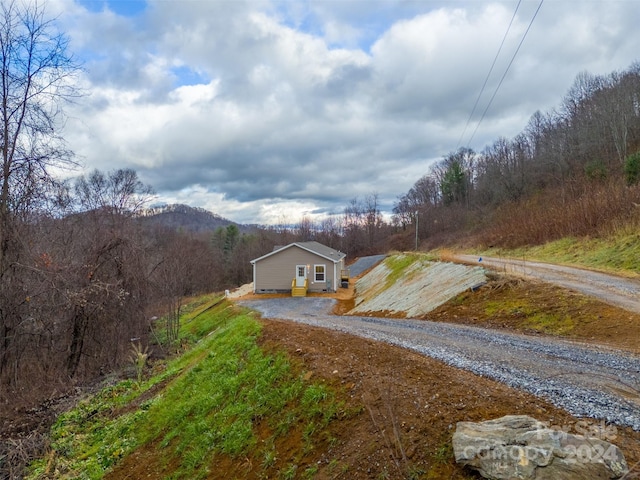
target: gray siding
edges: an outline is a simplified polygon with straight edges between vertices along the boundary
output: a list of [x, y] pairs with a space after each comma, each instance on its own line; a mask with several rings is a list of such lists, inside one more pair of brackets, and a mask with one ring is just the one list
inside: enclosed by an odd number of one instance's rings
[[[332, 261], [302, 249], [294, 245], [256, 262], [254, 266], [255, 270], [255, 283], [254, 288], [256, 292], [267, 291], [291, 290], [291, 283], [295, 276], [295, 265], [309, 265], [307, 273], [309, 291], [316, 292], [326, 291], [327, 289], [336, 290], [335, 278], [339, 279], [341, 262], [338, 263], [338, 269], [336, 273], [333, 261]], [[314, 282], [314, 265], [325, 264], [325, 282]]]

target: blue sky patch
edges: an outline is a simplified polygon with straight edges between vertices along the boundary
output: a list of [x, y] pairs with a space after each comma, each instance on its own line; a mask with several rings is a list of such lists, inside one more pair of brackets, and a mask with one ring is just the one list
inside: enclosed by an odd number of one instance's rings
[[172, 72], [176, 77], [175, 87], [203, 84], [207, 84], [211, 81], [205, 74], [196, 71], [187, 66], [181, 66], [172, 68]]
[[134, 17], [141, 13], [147, 8], [147, 4], [146, 0], [79, 0], [80, 4], [90, 11], [95, 12], [100, 12], [107, 9], [119, 15], [127, 17]]

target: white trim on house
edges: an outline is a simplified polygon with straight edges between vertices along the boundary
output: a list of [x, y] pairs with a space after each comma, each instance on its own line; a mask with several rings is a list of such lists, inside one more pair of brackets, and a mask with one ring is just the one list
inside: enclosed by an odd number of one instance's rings
[[[313, 267], [313, 279], [314, 283], [325, 283], [327, 282], [326, 275], [326, 264], [314, 264]], [[318, 267], [322, 267], [322, 280], [318, 280], [318, 273], [319, 273], [317, 269]]]
[[307, 279], [307, 266], [305, 265], [296, 265], [295, 270], [295, 277], [296, 287], [304, 287], [305, 283]]
[[[250, 261], [250, 263], [255, 265], [255, 263], [291, 247], [296, 246], [302, 249], [336, 263], [347, 255], [334, 249], [329, 248], [317, 242], [295, 242], [288, 245], [276, 249], [269, 253]], [[312, 247], [321, 247], [322, 251], [320, 249]]]
[[253, 290], [254, 295], [256, 292], [256, 267], [255, 263], [251, 262], [252, 264], [252, 274]]

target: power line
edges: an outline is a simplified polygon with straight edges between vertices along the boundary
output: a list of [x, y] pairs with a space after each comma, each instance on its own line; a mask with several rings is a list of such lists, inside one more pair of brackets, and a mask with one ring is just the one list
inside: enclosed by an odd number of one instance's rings
[[496, 54], [493, 60], [493, 62], [489, 70], [473, 107], [457, 145], [456, 150], [458, 149], [466, 132], [468, 127], [471, 120], [486, 86], [497, 61], [514, 20], [522, 0], [519, 0], [516, 6], [514, 13], [502, 39], [502, 41]]
[[535, 19], [543, 4], [544, 0], [540, 0], [540, 2], [525, 32], [504, 73], [492, 96], [479, 121], [476, 127], [467, 144], [467, 148], [468, 148], [477, 131], [499, 90], [524, 41]]

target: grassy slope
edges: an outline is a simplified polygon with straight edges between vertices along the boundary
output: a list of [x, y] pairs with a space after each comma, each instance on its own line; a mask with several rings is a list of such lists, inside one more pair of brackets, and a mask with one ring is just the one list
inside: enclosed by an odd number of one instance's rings
[[488, 256], [497, 255], [558, 263], [581, 266], [632, 276], [640, 276], [640, 233], [630, 228], [630, 231], [622, 231], [615, 235], [603, 238], [566, 238], [542, 245], [514, 250], [491, 250], [482, 253]]
[[[224, 301], [215, 300], [202, 305], [184, 318], [183, 335], [192, 344], [184, 354], [166, 363], [155, 363], [151, 377], [139, 384], [131, 380], [121, 382], [80, 403], [77, 407], [60, 417], [52, 429], [51, 455], [31, 465], [31, 478], [100, 478], [134, 451], [147, 448], [160, 452], [163, 460], [161, 475], [166, 478], [206, 478], [214, 458], [253, 459], [259, 473], [286, 478], [295, 472], [312, 474], [315, 468], [309, 467], [315, 443], [326, 440], [328, 422], [340, 413], [340, 406], [326, 387], [305, 381], [283, 354], [264, 351], [257, 343], [261, 328], [251, 314]], [[303, 437], [302, 450], [289, 454], [290, 462], [285, 465], [277, 464], [276, 444], [295, 432]]]
[[[488, 327], [512, 329], [526, 333], [538, 332], [549, 335], [570, 337], [586, 341], [610, 345], [614, 347], [638, 351], [637, 339], [640, 332], [640, 315], [610, 306], [595, 299], [558, 287], [542, 283], [534, 286], [523, 281], [498, 279], [476, 292], [465, 292], [430, 314], [428, 318]], [[485, 256], [499, 256], [583, 267], [635, 278], [640, 277], [640, 234], [631, 226], [613, 235], [595, 238], [567, 238], [541, 245], [513, 250], [495, 249], [474, 252]], [[447, 259], [449, 252], [445, 250], [438, 252], [443, 261]]]
[[[157, 478], [216, 478], [210, 469], [215, 462], [226, 463], [228, 471], [243, 477], [242, 464], [252, 465], [252, 474], [258, 477], [281, 478], [307, 478], [315, 473], [314, 454], [332, 443], [330, 420], [348, 414], [335, 399], [335, 394], [324, 386], [305, 381], [305, 376], [282, 355], [259, 348], [260, 326], [249, 313], [218, 299], [209, 298], [193, 306], [183, 319], [182, 338], [188, 347], [183, 355], [171, 361], [156, 363], [148, 379], [139, 384], [131, 380], [121, 382], [80, 403], [75, 409], [60, 417], [52, 430], [51, 454], [31, 465], [31, 478], [104, 478], [125, 463], [130, 472], [138, 451], [155, 452], [154, 463], [162, 470], [153, 472]], [[568, 239], [525, 250], [483, 253], [560, 262], [610, 270], [623, 270], [632, 275], [640, 274], [637, 262], [640, 247], [638, 234], [630, 233], [605, 241]], [[498, 305], [493, 296], [485, 302], [480, 299], [453, 299], [461, 306], [460, 317], [469, 317], [468, 305], [478, 307], [478, 321], [486, 322], [488, 317], [507, 323], [507, 318], [530, 323], [549, 300], [531, 299], [537, 307], [529, 312], [523, 304], [529, 293], [513, 290], [519, 304], [512, 304], [502, 297]], [[558, 316], [550, 320], [544, 311], [544, 328], [528, 327], [554, 334], [566, 334], [573, 330], [573, 323], [568, 325], [566, 311], [560, 306]], [[285, 464], [279, 457], [287, 437], [297, 437], [298, 451], [287, 452]], [[390, 269], [399, 276], [412, 261], [405, 258], [389, 260]], [[453, 305], [442, 312], [451, 321]], [[564, 303], [576, 306], [574, 298]], [[579, 305], [581, 311], [593, 311], [589, 308]]]

